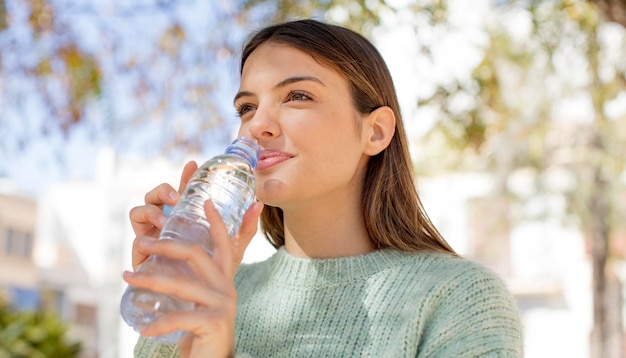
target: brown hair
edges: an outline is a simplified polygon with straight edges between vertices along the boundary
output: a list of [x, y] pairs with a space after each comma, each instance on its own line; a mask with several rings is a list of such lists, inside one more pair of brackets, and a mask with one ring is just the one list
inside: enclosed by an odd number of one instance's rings
[[[240, 73], [251, 53], [262, 44], [269, 41], [294, 47], [310, 55], [319, 62], [336, 71], [347, 79], [356, 109], [362, 114], [367, 114], [380, 107], [387, 106], [392, 109], [396, 117], [395, 133], [388, 147], [377, 155], [371, 157], [368, 163], [361, 200], [365, 225], [370, 239], [379, 248], [389, 247], [404, 251], [435, 251], [456, 254], [429, 219], [423, 207], [416, 189], [412, 165], [397, 98], [391, 76], [384, 60], [375, 47], [363, 36], [346, 28], [309, 19], [288, 22], [267, 27], [254, 34], [245, 45], [241, 58]], [[262, 231], [273, 246], [278, 247], [284, 245], [284, 229], [282, 208], [266, 206], [261, 215]]]

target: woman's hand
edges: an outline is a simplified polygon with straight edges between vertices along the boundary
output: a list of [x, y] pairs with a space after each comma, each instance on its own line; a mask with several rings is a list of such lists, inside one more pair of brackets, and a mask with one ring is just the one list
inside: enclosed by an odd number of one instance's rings
[[195, 277], [168, 276], [161, 274], [138, 272], [134, 273], [126, 272], [123, 278], [131, 285], [169, 294], [173, 294], [185, 300], [195, 302], [195, 309], [190, 311], [173, 312], [159, 318], [141, 329], [141, 335], [154, 336], [180, 330], [189, 332], [179, 342], [180, 357], [224, 357], [233, 354], [234, 344], [236, 301], [236, 292], [233, 280], [235, 272], [243, 257], [244, 252], [257, 230], [258, 219], [263, 207], [260, 202], [256, 202], [249, 208], [244, 216], [241, 228], [235, 238], [231, 240], [221, 217], [209, 200], [205, 204], [205, 212], [210, 225], [210, 234], [214, 244], [213, 257], [209, 256], [203, 248], [197, 245], [171, 240], [156, 240], [145, 236], [135, 239], [136, 250], [143, 255], [161, 255], [187, 262]]
[[[178, 192], [170, 185], [165, 183], [158, 186], [145, 195], [145, 204], [131, 209], [129, 214], [132, 228], [137, 238], [142, 237], [148, 237], [154, 239], [158, 238], [166, 218], [163, 212], [163, 205], [169, 205], [174, 206], [185, 189], [189, 180], [198, 167], [195, 162], [191, 161], [184, 166], [180, 182]], [[134, 270], [147, 259], [148, 254], [142, 250], [136, 238], [132, 250], [132, 266]]]

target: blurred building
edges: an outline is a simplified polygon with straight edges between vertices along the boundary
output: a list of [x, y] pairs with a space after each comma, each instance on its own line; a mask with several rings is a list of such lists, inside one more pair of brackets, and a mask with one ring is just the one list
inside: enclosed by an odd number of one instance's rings
[[97, 305], [94, 299], [95, 294], [89, 285], [84, 271], [75, 259], [76, 255], [71, 245], [62, 241], [57, 245], [48, 248], [49, 254], [59, 258], [54, 266], [44, 269], [35, 258], [35, 250], [40, 206], [35, 198], [18, 192], [4, 185], [0, 189], [0, 288], [13, 307], [22, 310], [46, 310], [55, 312], [69, 324], [71, 339], [80, 340], [83, 344], [83, 358], [97, 357], [97, 322], [96, 317]]
[[7, 297], [15, 306], [25, 309], [32, 309], [37, 308], [39, 301], [39, 279], [38, 270], [32, 259], [32, 255], [36, 224], [36, 200], [4, 189], [0, 194], [0, 286]]

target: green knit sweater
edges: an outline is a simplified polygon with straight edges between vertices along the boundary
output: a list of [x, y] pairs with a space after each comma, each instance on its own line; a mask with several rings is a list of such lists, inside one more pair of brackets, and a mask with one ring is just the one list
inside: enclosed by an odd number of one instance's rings
[[[236, 321], [236, 356], [274, 357], [522, 357], [522, 329], [516, 305], [501, 279], [484, 267], [467, 259], [455, 258], [449, 255], [428, 253], [411, 254], [388, 249], [375, 251], [366, 255], [335, 259], [303, 259], [292, 256], [280, 248], [275, 255], [263, 262], [241, 266], [235, 280], [238, 292], [238, 309]], [[152, 340], [140, 338], [135, 348], [135, 357], [178, 357], [176, 345], [161, 345]]]

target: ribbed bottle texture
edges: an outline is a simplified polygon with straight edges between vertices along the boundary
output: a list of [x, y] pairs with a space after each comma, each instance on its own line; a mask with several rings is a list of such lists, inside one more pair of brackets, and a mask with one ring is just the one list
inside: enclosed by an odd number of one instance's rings
[[[170, 239], [197, 243], [201, 245], [212, 255], [213, 245], [209, 231], [210, 226], [204, 213], [204, 202], [210, 199], [222, 217], [231, 238], [235, 235], [241, 224], [244, 213], [253, 202], [255, 197], [255, 180], [253, 171], [256, 167], [260, 152], [257, 144], [250, 139], [239, 137], [223, 153], [207, 161], [194, 173], [180, 199], [165, 223], [159, 239]], [[128, 286], [121, 300], [121, 313], [125, 322], [137, 330], [142, 326], [149, 324], [159, 317], [173, 311], [194, 310], [194, 303], [182, 300], [174, 296], [170, 296], [145, 289]], [[181, 275], [193, 275], [186, 262], [179, 260], [174, 260], [154, 254], [138, 267], [137, 272], [161, 272], [172, 276]], [[164, 343], [176, 343], [184, 334], [183, 330], [152, 338]]]

